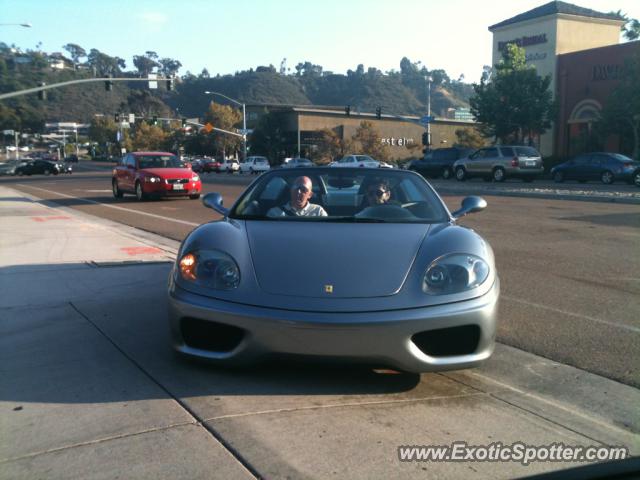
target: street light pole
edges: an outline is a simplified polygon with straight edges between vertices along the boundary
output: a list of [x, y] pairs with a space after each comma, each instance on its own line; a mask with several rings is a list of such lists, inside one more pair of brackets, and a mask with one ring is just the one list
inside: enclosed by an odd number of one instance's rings
[[[434, 79], [430, 76], [425, 77], [428, 87], [427, 110], [427, 116], [431, 118], [431, 84]], [[431, 149], [431, 120], [427, 124], [427, 147], [429, 152]]]
[[247, 144], [246, 121], [246, 108], [245, 103], [236, 100], [218, 92], [208, 91], [203, 92], [208, 95], [217, 95], [222, 97], [242, 107], [243, 121], [243, 130], [242, 134], [243, 144], [243, 160], [246, 160], [247, 156]]

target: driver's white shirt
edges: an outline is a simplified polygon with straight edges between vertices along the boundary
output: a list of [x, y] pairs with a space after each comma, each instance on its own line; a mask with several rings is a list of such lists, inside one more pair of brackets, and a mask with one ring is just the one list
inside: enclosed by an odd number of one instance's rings
[[297, 209], [288, 202], [287, 204], [281, 207], [276, 206], [270, 209], [267, 213], [267, 217], [294, 216], [329, 216], [322, 206], [308, 202], [306, 206], [301, 209]]

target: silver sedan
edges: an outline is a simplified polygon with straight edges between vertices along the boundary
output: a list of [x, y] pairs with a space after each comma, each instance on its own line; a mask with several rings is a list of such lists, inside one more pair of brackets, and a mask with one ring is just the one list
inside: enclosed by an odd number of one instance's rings
[[255, 180], [230, 209], [224, 208], [221, 195], [214, 193], [206, 195], [203, 203], [225, 216], [222, 220], [203, 224], [191, 232], [183, 242], [169, 280], [168, 290], [170, 323], [174, 348], [183, 354], [223, 364], [248, 364], [279, 354], [357, 362], [412, 372], [424, 372], [474, 367], [491, 356], [494, 346], [499, 286], [493, 252], [489, 244], [474, 231], [456, 224], [457, 218], [484, 209], [487, 203], [479, 197], [465, 197], [459, 210], [451, 213], [431, 186], [418, 174], [403, 170], [356, 168], [274, 169]]

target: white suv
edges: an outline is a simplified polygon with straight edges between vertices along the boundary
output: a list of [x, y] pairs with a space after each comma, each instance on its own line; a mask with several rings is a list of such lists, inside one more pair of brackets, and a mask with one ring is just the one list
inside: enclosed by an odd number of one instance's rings
[[240, 170], [240, 165], [237, 160], [233, 159], [228, 159], [221, 161], [217, 171], [220, 172], [224, 172], [232, 174], [232, 173], [237, 172]]
[[247, 159], [240, 163], [240, 173], [258, 173], [270, 170], [270, 166], [269, 162], [267, 158], [263, 156], [253, 156], [245, 158]]

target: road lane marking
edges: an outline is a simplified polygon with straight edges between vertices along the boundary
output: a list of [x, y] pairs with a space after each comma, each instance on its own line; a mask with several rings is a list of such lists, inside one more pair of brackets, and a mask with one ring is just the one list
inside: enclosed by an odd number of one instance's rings
[[112, 190], [110, 189], [89, 190], [79, 189], [73, 189], [76, 191], [91, 193], [112, 193]]
[[72, 218], [68, 216], [50, 216], [48, 217], [31, 217], [31, 219], [37, 222], [47, 222], [53, 220], [69, 220]]
[[640, 328], [631, 325], [619, 324], [606, 320], [586, 315], [576, 313], [557, 308], [552, 307], [533, 302], [531, 302], [502, 294], [501, 298], [511, 301], [529, 306], [538, 308], [573, 317], [607, 325], [616, 328], [627, 330], [636, 333], [640, 333]]
[[162, 250], [155, 247], [121, 247], [120, 250], [126, 253], [131, 256], [149, 254], [156, 254], [163, 253]]
[[[37, 187], [21, 184], [17, 184], [15, 185], [38, 190], [67, 198], [74, 199], [84, 202], [122, 211], [129, 213], [133, 213], [141, 215], [182, 224], [195, 227], [199, 226], [201, 224], [162, 216], [150, 213], [138, 211], [112, 205], [106, 204], [91, 200], [73, 196]], [[55, 202], [55, 199], [50, 201]]]

